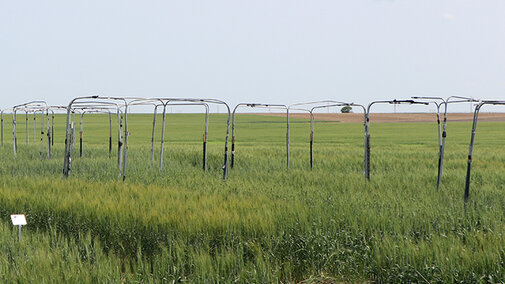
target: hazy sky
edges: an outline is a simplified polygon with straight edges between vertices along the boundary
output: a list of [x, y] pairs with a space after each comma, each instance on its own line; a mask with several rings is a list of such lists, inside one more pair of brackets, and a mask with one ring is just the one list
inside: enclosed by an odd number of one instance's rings
[[[73, 97], [96, 94], [119, 96], [209, 97], [222, 99], [233, 105], [240, 102], [291, 103], [323, 99], [332, 99], [366, 104], [374, 99], [406, 98], [417, 95], [449, 96], [454, 95], [505, 99], [505, 0], [476, 1], [453, 0], [413, 1], [352, 0], [344, 1], [275, 1], [221, 1], [14, 1], [0, 0], [0, 107], [8, 107], [34, 99], [44, 99], [51, 104], [67, 104]], [[389, 107], [376, 110], [393, 110]]]

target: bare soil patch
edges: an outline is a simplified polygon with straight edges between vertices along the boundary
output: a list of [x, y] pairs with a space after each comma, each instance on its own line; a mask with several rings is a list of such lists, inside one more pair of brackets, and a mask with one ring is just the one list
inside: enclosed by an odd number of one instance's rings
[[[434, 113], [372, 113], [370, 118], [371, 122], [389, 123], [408, 122], [436, 122], [436, 114]], [[346, 123], [363, 123], [363, 114], [355, 113], [344, 114], [340, 113], [337, 114], [333, 113], [318, 113], [314, 115], [316, 120], [335, 121]], [[481, 112], [479, 115], [479, 121], [505, 121], [505, 113], [485, 113]], [[448, 121], [473, 121], [473, 113], [448, 113], [447, 117]], [[291, 113], [289, 117], [305, 119], [311, 119], [308, 113]], [[286, 113], [256, 113], [257, 115], [274, 116], [279, 116], [284, 117]]]

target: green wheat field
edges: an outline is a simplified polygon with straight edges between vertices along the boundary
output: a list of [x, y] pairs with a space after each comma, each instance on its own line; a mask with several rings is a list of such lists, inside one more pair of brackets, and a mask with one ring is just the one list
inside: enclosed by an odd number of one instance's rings
[[[171, 283], [175, 282], [204, 283], [272, 283], [403, 282], [429, 283], [448, 282], [502, 282], [505, 277], [505, 122], [480, 122], [476, 138], [470, 200], [464, 205], [463, 196], [471, 123], [449, 121], [444, 173], [440, 191], [436, 189], [438, 153], [438, 134], [435, 116], [432, 123], [371, 123], [371, 179], [367, 182], [363, 176], [363, 125], [321, 121], [315, 124], [314, 147], [314, 169], [309, 166], [309, 121], [293, 118], [291, 126], [291, 169], [286, 170], [284, 118], [243, 114], [237, 117], [235, 163], [226, 182], [222, 178], [226, 117], [221, 114], [211, 115], [208, 139], [208, 172], [202, 170], [202, 143], [204, 115], [200, 114], [168, 114], [166, 127], [164, 169], [158, 170], [161, 125], [157, 127], [154, 165], [150, 159], [152, 115], [133, 114], [128, 116], [130, 136], [126, 182], [119, 179], [117, 164], [117, 128], [113, 127], [113, 150], [111, 158], [108, 152], [109, 131], [108, 117], [104, 115], [85, 115], [83, 157], [79, 158], [79, 141], [74, 145], [73, 170], [69, 178], [62, 177], [65, 116], [56, 116], [55, 143], [51, 159], [39, 158], [40, 129], [34, 138], [30, 119], [29, 144], [25, 142], [24, 115], [18, 116], [18, 155], [14, 157], [12, 147], [12, 123], [10, 115], [4, 118], [4, 143], [0, 152], [0, 283]], [[24, 227], [21, 243], [17, 239], [17, 229], [11, 225], [9, 214], [25, 213], [29, 224]]]

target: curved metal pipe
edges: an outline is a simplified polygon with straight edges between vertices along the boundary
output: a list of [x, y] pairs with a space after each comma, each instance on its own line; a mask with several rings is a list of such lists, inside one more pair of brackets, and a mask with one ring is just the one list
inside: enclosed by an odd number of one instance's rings
[[472, 159], [475, 139], [479, 113], [482, 106], [487, 105], [505, 105], [505, 101], [481, 101], [475, 108], [474, 113], [472, 129], [471, 138], [469, 148], [468, 158], [467, 165], [467, 170], [465, 184], [464, 198], [465, 204], [469, 200], [470, 194], [471, 172]]
[[[119, 134], [118, 143], [118, 164], [121, 169], [122, 144], [121, 140], [122, 122], [120, 118], [121, 108], [125, 108], [125, 118], [127, 109], [126, 102], [124, 98], [109, 97], [91, 96], [87, 96], [85, 97], [79, 97], [72, 99], [67, 107], [66, 135], [65, 144], [64, 164], [63, 169], [63, 173], [66, 178], [70, 174], [72, 166], [72, 148], [73, 140], [72, 138], [74, 130], [73, 123], [71, 119], [71, 115], [74, 111], [73, 110], [74, 103], [78, 106], [82, 107], [83, 104], [94, 104], [100, 106], [115, 106], [117, 110], [118, 118], [118, 130]], [[126, 158], [126, 154], [123, 160], [123, 181], [125, 177], [124, 173], [124, 162]], [[83, 101], [85, 100], [103, 100], [101, 101]], [[125, 134], [127, 133], [127, 129], [125, 126]], [[122, 103], [118, 103], [119, 100]]]
[[408, 105], [417, 104], [421, 104], [426, 105], [430, 104], [426, 102], [422, 102], [411, 100], [398, 100], [386, 100], [374, 101], [370, 102], [367, 108], [365, 123], [365, 160], [365, 176], [368, 181], [370, 178], [370, 170], [371, 152], [370, 148], [371, 148], [370, 134], [369, 129], [370, 131], [370, 113], [371, 107], [375, 104], [410, 104]]
[[235, 116], [237, 109], [241, 107], [262, 108], [273, 108], [282, 109], [286, 110], [286, 122], [287, 126], [286, 137], [286, 157], [287, 169], [289, 169], [289, 115], [289, 111], [288, 106], [280, 104], [274, 104], [252, 103], [239, 103], [234, 107], [232, 114], [232, 138], [231, 161], [231, 168], [235, 167], [234, 166], [235, 154]]
[[[16, 129], [17, 123], [16, 121], [17, 111], [25, 111], [25, 117], [26, 139], [26, 144], [30, 143], [29, 142], [28, 127], [28, 114], [37, 111], [45, 111], [47, 108], [47, 103], [44, 101], [32, 101], [30, 102], [14, 106], [13, 109], [13, 146], [14, 156], [18, 155], [17, 154], [17, 137], [16, 133], [17, 133]], [[34, 131], [35, 133], [35, 126]], [[34, 115], [35, 117], [35, 112]]]
[[366, 120], [366, 110], [364, 106], [359, 104], [342, 102], [334, 102], [333, 104], [329, 105], [321, 105], [312, 107], [309, 112], [310, 112], [311, 125], [310, 144], [310, 164], [311, 170], [313, 167], [313, 149], [314, 127], [314, 110], [324, 108], [336, 107], [347, 106], [352, 107], [350, 106], [361, 107], [364, 115], [364, 124]]
[[[203, 165], [202, 167], [204, 171], [207, 171], [207, 163], [208, 165], [207, 158], [207, 140], [208, 132], [209, 112], [209, 105], [206, 103], [198, 103], [194, 102], [188, 103], [172, 103], [168, 102], [167, 106], [204, 106], [205, 108], [205, 119], [204, 124], [203, 145], [203, 156], [202, 154]], [[154, 132], [154, 127], [153, 130]]]

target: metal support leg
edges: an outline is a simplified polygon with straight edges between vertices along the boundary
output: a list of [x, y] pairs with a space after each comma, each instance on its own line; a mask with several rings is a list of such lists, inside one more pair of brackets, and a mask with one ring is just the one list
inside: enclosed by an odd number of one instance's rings
[[161, 172], [163, 167], [163, 163], [164, 147], [164, 139], [165, 131], [166, 113], [166, 105], [164, 105], [163, 110], [163, 120], [162, 125], [161, 142], [160, 159], [159, 167]]
[[471, 171], [472, 157], [474, 144], [478, 118], [479, 111], [482, 104], [479, 104], [475, 109], [473, 122], [471, 138], [468, 157], [467, 168], [466, 180], [465, 184], [464, 201], [467, 202], [469, 198], [470, 188], [471, 175]]

